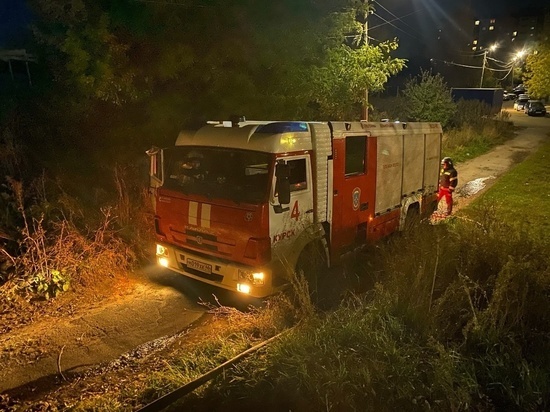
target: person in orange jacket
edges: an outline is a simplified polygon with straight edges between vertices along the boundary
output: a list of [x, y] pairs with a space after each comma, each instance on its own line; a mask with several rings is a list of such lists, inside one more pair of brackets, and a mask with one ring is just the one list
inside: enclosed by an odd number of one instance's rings
[[446, 217], [447, 216], [451, 215], [453, 206], [453, 199], [452, 195], [455, 190], [458, 183], [458, 173], [454, 167], [452, 159], [448, 157], [444, 157], [441, 162], [441, 167], [439, 183], [438, 202], [444, 197], [447, 205]]

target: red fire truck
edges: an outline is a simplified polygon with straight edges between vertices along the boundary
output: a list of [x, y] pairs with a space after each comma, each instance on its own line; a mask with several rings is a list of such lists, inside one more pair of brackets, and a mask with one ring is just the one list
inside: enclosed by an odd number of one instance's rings
[[301, 273], [311, 282], [319, 271], [338, 263], [343, 255], [362, 244], [382, 238], [435, 211], [441, 150], [442, 129], [439, 123], [264, 121], [239, 120], [210, 122], [199, 130], [180, 132], [174, 148], [150, 150], [150, 179], [155, 211], [156, 253], [159, 264], [188, 277], [229, 290], [239, 291], [255, 297], [265, 297], [282, 288], [293, 274]]

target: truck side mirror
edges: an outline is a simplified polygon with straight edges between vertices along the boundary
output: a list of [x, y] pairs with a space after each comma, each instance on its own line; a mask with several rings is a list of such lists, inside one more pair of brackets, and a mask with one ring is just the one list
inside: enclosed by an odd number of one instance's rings
[[162, 185], [164, 178], [163, 171], [164, 151], [157, 147], [153, 146], [152, 148], [146, 151], [146, 153], [149, 157], [150, 161], [149, 175], [150, 179], [150, 187], [158, 187]]
[[275, 172], [276, 180], [275, 191], [278, 197], [278, 200], [281, 205], [290, 203], [290, 184], [289, 180], [290, 172], [290, 168], [288, 164], [281, 160], [277, 162]]

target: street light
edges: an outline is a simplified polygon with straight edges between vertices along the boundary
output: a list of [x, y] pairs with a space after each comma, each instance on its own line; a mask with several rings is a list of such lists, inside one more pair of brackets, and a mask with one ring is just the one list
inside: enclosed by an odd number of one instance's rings
[[511, 75], [511, 84], [512, 90], [514, 87], [514, 73], [515, 65], [516, 61], [518, 61], [524, 56], [526, 52], [523, 50], [519, 51], [514, 55], [514, 56], [512, 60]]
[[496, 50], [497, 46], [498, 45], [494, 44], [487, 49], [485, 49], [483, 56], [482, 72], [481, 75], [480, 86], [478, 87], [482, 88], [483, 86], [483, 81], [484, 75], [487, 59], [487, 54], [489, 51], [493, 51]]

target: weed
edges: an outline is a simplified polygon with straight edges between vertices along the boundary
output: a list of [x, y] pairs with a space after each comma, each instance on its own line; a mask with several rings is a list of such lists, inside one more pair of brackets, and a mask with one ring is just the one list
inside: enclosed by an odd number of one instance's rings
[[[25, 193], [23, 186], [20, 182], [8, 178], [8, 182], [12, 195], [9, 202], [18, 214], [18, 221], [22, 222], [16, 248], [9, 253], [6, 248], [2, 249], [4, 255], [8, 255], [13, 265], [13, 269], [1, 287], [4, 294], [10, 297], [9, 302], [2, 302], [4, 306], [8, 305], [13, 308], [19, 298], [27, 302], [39, 299], [49, 299], [69, 290], [69, 287], [94, 287], [103, 283], [111, 278], [112, 274], [127, 268], [133, 259], [132, 253], [115, 234], [112, 228], [114, 222], [110, 209], [103, 209], [103, 219], [95, 230], [84, 233], [66, 215], [61, 203], [56, 207], [46, 199], [46, 179], [42, 178], [29, 193]], [[78, 212], [70, 209], [70, 216], [79, 216]], [[28, 198], [36, 199], [27, 206]]]

